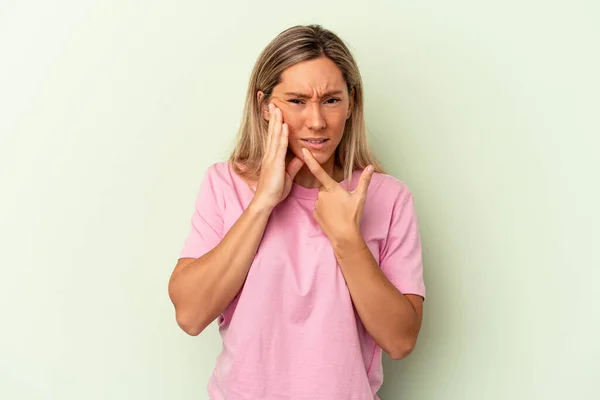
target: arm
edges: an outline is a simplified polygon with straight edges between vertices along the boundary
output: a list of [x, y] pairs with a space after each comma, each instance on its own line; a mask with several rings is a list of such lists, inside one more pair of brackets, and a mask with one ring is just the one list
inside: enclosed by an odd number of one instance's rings
[[180, 258], [170, 278], [168, 288], [170, 298], [175, 307], [177, 324], [188, 334], [197, 335], [201, 332], [224, 311], [242, 288], [258, 248], [271, 213], [275, 206], [288, 196], [291, 190], [293, 179], [304, 163], [295, 157], [286, 165], [286, 156], [288, 145], [288, 127], [283, 123], [281, 111], [270, 106], [270, 116], [267, 142], [255, 195], [249, 206], [221, 240], [222, 220], [214, 201], [214, 191], [208, 179], [202, 186], [198, 199], [198, 204], [194, 221], [196, 225], [190, 236], [192, 247], [203, 254], [197, 258]]
[[191, 335], [198, 335], [214, 320], [222, 313], [235, 297], [243, 285], [263, 234], [270, 214], [269, 209], [251, 204], [244, 212], [216, 247], [204, 255], [196, 259], [184, 258], [180, 259], [171, 276], [168, 289], [171, 300], [175, 307], [177, 324], [187, 333]]
[[380, 347], [396, 360], [406, 357], [414, 348], [421, 325], [423, 309], [423, 297], [416, 295], [403, 295], [386, 277], [361, 236], [356, 234], [336, 244], [334, 248], [336, 256], [358, 314], [366, 329]]
[[380, 347], [395, 359], [403, 358], [411, 352], [414, 347], [421, 326], [423, 297], [416, 295], [403, 295], [399, 289], [405, 290], [409, 293], [424, 293], [421, 276], [421, 250], [417, 227], [410, 194], [402, 201], [398, 198], [393, 209], [388, 236], [380, 257], [380, 266], [374, 258], [360, 233], [360, 226], [368, 188], [374, 169], [369, 166], [363, 171], [357, 188], [351, 192], [346, 191], [325, 172], [307, 150], [304, 154], [306, 164], [322, 184], [315, 206], [314, 216], [323, 231], [330, 240], [357, 312], [366, 329]]

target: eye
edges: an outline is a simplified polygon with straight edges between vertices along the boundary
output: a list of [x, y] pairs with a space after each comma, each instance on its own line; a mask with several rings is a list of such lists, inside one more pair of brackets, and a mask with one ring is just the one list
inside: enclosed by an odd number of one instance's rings
[[296, 99], [291, 99], [287, 101], [291, 103], [294, 104], [303, 104], [302, 100]]
[[337, 98], [331, 98], [326, 101], [327, 104], [333, 104], [337, 103], [341, 101], [341, 99]]

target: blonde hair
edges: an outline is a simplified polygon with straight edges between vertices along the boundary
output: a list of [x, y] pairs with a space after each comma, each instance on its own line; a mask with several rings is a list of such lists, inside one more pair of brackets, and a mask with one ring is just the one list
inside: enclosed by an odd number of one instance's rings
[[[248, 179], [258, 180], [269, 123], [261, 116], [261, 110], [264, 104], [269, 101], [273, 89], [281, 80], [282, 71], [298, 63], [326, 56], [338, 66], [347, 85], [348, 91], [353, 100], [353, 107], [350, 118], [346, 122], [342, 138], [335, 153], [335, 163], [343, 169], [345, 179], [349, 179], [354, 169], [363, 169], [370, 165], [375, 166], [375, 171], [383, 173], [383, 168], [369, 149], [367, 141], [364, 114], [362, 79], [357, 65], [351, 53], [342, 40], [334, 33], [318, 25], [298, 26], [289, 28], [278, 35], [262, 52], [256, 62], [250, 78], [241, 124], [238, 132], [236, 145], [229, 159], [236, 173]], [[265, 93], [259, 104], [257, 96], [259, 90]]]

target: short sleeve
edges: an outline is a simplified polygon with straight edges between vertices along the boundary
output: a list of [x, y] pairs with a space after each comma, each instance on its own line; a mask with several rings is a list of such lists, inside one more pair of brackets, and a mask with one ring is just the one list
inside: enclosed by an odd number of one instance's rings
[[191, 219], [191, 226], [183, 247], [178, 258], [198, 258], [210, 251], [222, 240], [223, 232], [223, 218], [222, 195], [219, 190], [218, 178], [215, 172], [215, 167], [211, 166], [207, 170], [199, 189], [195, 203], [194, 212]]
[[422, 251], [416, 213], [412, 194], [405, 189], [395, 202], [393, 207], [388, 234], [380, 255], [380, 266], [385, 275], [402, 294], [416, 294], [425, 298], [425, 288], [423, 276]]

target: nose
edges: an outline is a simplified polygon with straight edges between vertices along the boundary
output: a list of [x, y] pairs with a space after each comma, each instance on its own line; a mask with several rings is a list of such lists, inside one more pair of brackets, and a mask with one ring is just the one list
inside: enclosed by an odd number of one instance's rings
[[311, 103], [307, 108], [307, 127], [312, 130], [321, 130], [326, 128], [326, 121], [320, 106], [319, 102]]

